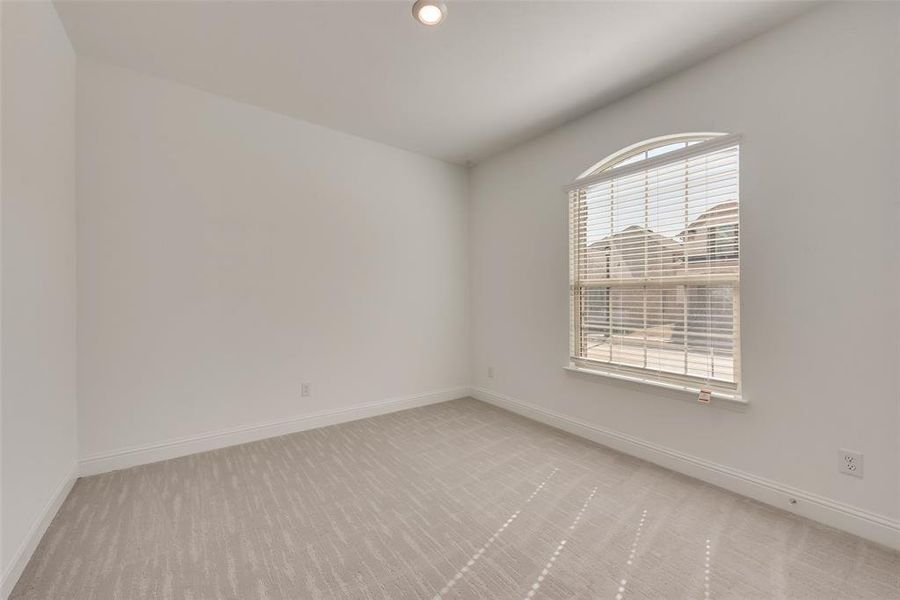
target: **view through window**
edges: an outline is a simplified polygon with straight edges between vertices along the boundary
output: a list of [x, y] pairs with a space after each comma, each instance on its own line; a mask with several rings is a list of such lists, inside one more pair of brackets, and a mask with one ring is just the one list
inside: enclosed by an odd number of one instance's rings
[[575, 366], [688, 389], [708, 389], [722, 395], [738, 397], [740, 392], [739, 299], [739, 149], [737, 136], [708, 134], [660, 137], [611, 156], [570, 186], [571, 360]]

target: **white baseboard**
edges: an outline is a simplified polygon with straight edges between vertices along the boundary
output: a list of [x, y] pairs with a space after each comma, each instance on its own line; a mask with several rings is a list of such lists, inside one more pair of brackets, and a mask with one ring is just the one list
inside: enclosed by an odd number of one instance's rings
[[[474, 398], [628, 454], [734, 492], [895, 549], [900, 550], [900, 520], [877, 514], [764, 478], [674, 450], [633, 436], [605, 428], [543, 408], [536, 405], [476, 387], [470, 391]], [[797, 504], [789, 503], [793, 499]]]
[[69, 471], [59, 482], [48, 500], [29, 529], [24, 539], [12, 557], [8, 566], [0, 579], [0, 599], [6, 600], [11, 592], [32, 556], [47, 529], [71, 490], [77, 478], [77, 467], [73, 464]]
[[112, 452], [85, 457], [79, 461], [79, 476], [87, 476], [188, 455], [297, 432], [451, 400], [467, 396], [470, 392], [470, 387], [460, 386], [415, 395], [362, 404], [330, 411], [326, 411], [274, 421], [233, 428], [139, 446], [126, 448]]

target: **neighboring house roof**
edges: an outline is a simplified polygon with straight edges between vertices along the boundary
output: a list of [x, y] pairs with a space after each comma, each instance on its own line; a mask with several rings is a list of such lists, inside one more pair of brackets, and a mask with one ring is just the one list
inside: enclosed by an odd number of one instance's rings
[[722, 214], [732, 210], [738, 212], [739, 205], [737, 201], [728, 201], [716, 205], [706, 210], [692, 222], [688, 226], [686, 229], [679, 232], [676, 237], [683, 240], [689, 230], [703, 228], [706, 222], [714, 218], [722, 218]]
[[589, 249], [600, 250], [613, 242], [618, 242], [618, 246], [622, 244], [621, 240], [631, 238], [639, 231], [651, 240], [677, 251], [683, 244], [683, 240], [688, 231], [705, 227], [707, 222], [713, 219], [720, 219], [731, 210], [737, 211], [739, 206], [738, 201], [728, 201], [716, 205], [706, 210], [673, 238], [661, 235], [649, 229], [636, 225], [632, 225], [621, 231], [605, 237], [588, 245]]
[[605, 237], [589, 245], [588, 248], [597, 249], [601, 249], [613, 242], [623, 243], [620, 240], [634, 237], [635, 232], [641, 232], [651, 240], [659, 243], [660, 245], [667, 246], [671, 249], [676, 250], [680, 248], [681, 243], [677, 240], [664, 236], [644, 227], [633, 225], [619, 232]]

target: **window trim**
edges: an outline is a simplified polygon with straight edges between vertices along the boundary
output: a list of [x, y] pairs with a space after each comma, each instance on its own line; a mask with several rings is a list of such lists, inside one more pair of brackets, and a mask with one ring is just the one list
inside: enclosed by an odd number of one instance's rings
[[[687, 133], [662, 136], [637, 143], [623, 149], [601, 160], [563, 188], [568, 193], [607, 181], [737, 145], [740, 146], [742, 136], [738, 134], [710, 133]], [[591, 360], [570, 355], [568, 364], [562, 368], [569, 371], [643, 384], [693, 395], [699, 394], [702, 389], [710, 391], [711, 398], [746, 405], [749, 401], [743, 396], [742, 366], [739, 361], [736, 367], [734, 388], [720, 387], [710, 389], [703, 385], [708, 379], [675, 373], [665, 373], [665, 378], [647, 378], [652, 370]], [[686, 147], [625, 165], [615, 166], [633, 156], [654, 148], [681, 141], [696, 141]], [[739, 261], [737, 282], [734, 287], [736, 316], [740, 319], [741, 308], [740, 277], [741, 265]], [[737, 355], [741, 356], [741, 330], [739, 320], [734, 339]], [[740, 236], [736, 242], [740, 249]], [[571, 339], [568, 346], [571, 350]]]
[[[649, 150], [664, 146], [670, 143], [687, 142], [701, 142], [727, 135], [721, 132], [694, 132], [690, 133], [671, 134], [648, 139], [624, 148], [608, 156], [581, 173], [575, 180], [581, 180], [613, 169], [622, 168], [617, 166], [636, 155]], [[660, 156], [667, 156], [671, 153], [666, 153]]]
[[708, 153], [716, 150], [740, 144], [741, 138], [740, 134], [728, 134], [715, 137], [674, 151], [616, 168], [605, 168], [601, 171], [589, 170], [590, 175], [583, 175], [564, 187], [564, 191], [568, 192], [591, 185], [654, 168], [663, 165]]
[[[700, 387], [689, 383], [681, 384], [673, 382], [649, 379], [636, 374], [630, 374], [607, 369], [608, 365], [604, 364], [594, 367], [580, 364], [585, 360], [571, 358], [569, 363], [562, 368], [567, 371], [605, 378], [651, 386], [687, 394], [696, 398], [700, 391]], [[715, 389], [710, 391], [713, 399], [735, 403], [741, 405], [745, 405], [749, 403], [745, 396], [740, 392], [729, 392]]]

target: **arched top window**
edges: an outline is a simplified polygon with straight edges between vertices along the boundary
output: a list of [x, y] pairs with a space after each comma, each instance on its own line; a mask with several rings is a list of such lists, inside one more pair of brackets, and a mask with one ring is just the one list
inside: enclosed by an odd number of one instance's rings
[[577, 179], [589, 177], [610, 170], [682, 149], [688, 146], [726, 134], [714, 132], [703, 132], [701, 133], [690, 133], [674, 134], [652, 138], [633, 144], [614, 153], [601, 160], [579, 175]]
[[690, 391], [706, 402], [712, 396], [741, 401], [740, 338], [740, 269], [739, 136], [719, 133], [689, 133], [658, 137], [628, 146], [595, 164], [567, 187], [569, 195], [570, 251], [570, 368]]

